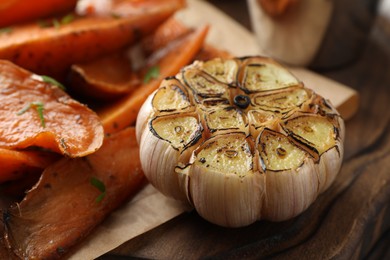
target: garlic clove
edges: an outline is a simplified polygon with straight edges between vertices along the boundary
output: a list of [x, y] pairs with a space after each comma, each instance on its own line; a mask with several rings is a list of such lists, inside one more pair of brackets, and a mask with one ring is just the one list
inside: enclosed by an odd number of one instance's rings
[[263, 220], [264, 219], [275, 221], [283, 221], [296, 216], [308, 208], [318, 196], [319, 185], [317, 175], [318, 168], [312, 160], [307, 159], [301, 167], [282, 171], [267, 171], [266, 176], [265, 189], [266, 191], [263, 204], [262, 213]]
[[196, 66], [200, 67], [203, 71], [212, 76], [219, 81], [226, 84], [232, 84], [236, 80], [238, 68], [238, 61], [233, 59], [223, 60], [219, 58], [217, 59], [211, 60], [204, 62], [200, 63], [196, 63]]
[[146, 176], [156, 188], [166, 195], [185, 201], [187, 194], [187, 190], [181, 190], [187, 186], [184, 182], [188, 181], [182, 175], [174, 174], [177, 165], [184, 165], [188, 162], [193, 150], [197, 147], [194, 145], [202, 139], [202, 127], [195, 116], [187, 115], [176, 115], [174, 116], [165, 116], [157, 117], [150, 121], [148, 126], [150, 130], [144, 132], [141, 137], [140, 144], [140, 148], [141, 164]]
[[280, 65], [268, 60], [264, 58], [253, 58], [247, 60], [244, 64], [243, 68], [240, 72], [239, 79], [244, 90], [249, 93], [253, 93], [257, 92], [281, 89], [293, 86], [296, 86], [301, 84], [288, 70], [284, 68]]
[[153, 96], [152, 105], [155, 110], [161, 113], [166, 112], [178, 112], [187, 110], [191, 107], [191, 103], [186, 92], [183, 88], [178, 80], [174, 78], [165, 81], [163, 85], [159, 88]]
[[254, 136], [259, 136], [259, 135], [265, 127], [266, 128], [277, 131], [280, 129], [279, 121], [279, 117], [277, 113], [272, 112], [259, 109], [255, 109], [257, 110], [250, 110], [247, 115], [249, 124], [249, 132]]
[[199, 123], [197, 116], [187, 115], [183, 115], [174, 115], [157, 117], [150, 121], [150, 129], [155, 135], [157, 137], [171, 144], [172, 147], [177, 150], [182, 150], [189, 146], [193, 145], [195, 143], [201, 138], [202, 134], [202, 127]]
[[195, 99], [199, 102], [201, 100], [205, 98], [223, 98], [229, 100], [228, 89], [227, 85], [219, 82], [209, 75], [199, 70], [195, 69], [188, 69], [183, 71], [183, 78], [184, 82], [188, 85], [195, 95]]
[[285, 131], [292, 135], [296, 139], [303, 143], [312, 148], [320, 155], [329, 149], [336, 145], [337, 134], [336, 127], [326, 118], [321, 116], [313, 115], [302, 115], [285, 121], [283, 125]]
[[216, 136], [211, 138], [207, 141], [196, 151], [191, 168], [191, 172], [190, 191], [193, 204], [201, 216], [214, 223], [225, 226], [235, 227], [249, 224], [260, 218], [260, 213], [262, 205], [262, 197], [264, 193], [264, 176], [258, 172], [254, 171], [253, 158], [250, 145], [244, 133], [231, 133], [229, 134]]
[[246, 121], [241, 111], [231, 106], [220, 106], [213, 109], [209, 109], [204, 111], [204, 115], [205, 123], [207, 129], [210, 136], [223, 133], [230, 132], [243, 132], [248, 133]]
[[259, 138], [257, 146], [264, 169], [262, 170], [281, 171], [299, 168], [305, 161], [310, 155], [306, 151], [302, 149], [290, 138], [280, 133], [266, 129], [259, 135]]
[[302, 105], [306, 101], [310, 98], [309, 93], [303, 88], [293, 88], [293, 89], [286, 91], [274, 93], [262, 93], [256, 94], [253, 98], [253, 106], [262, 108], [264, 110], [273, 111], [281, 113], [285, 113], [293, 109]]

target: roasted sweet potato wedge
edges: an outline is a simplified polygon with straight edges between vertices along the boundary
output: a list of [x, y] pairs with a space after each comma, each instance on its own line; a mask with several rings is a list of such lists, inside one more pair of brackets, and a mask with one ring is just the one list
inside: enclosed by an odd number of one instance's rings
[[6, 181], [15, 180], [27, 175], [31, 172], [42, 172], [47, 166], [60, 158], [53, 153], [40, 151], [28, 151], [12, 150], [8, 149], [0, 148], [0, 184]]
[[25, 22], [49, 16], [66, 12], [71, 12], [74, 8], [76, 6], [77, 0], [42, 0], [38, 1], [24, 0], [2, 0], [0, 4], [0, 28], [13, 25], [17, 23]]
[[8, 61], [0, 60], [0, 98], [1, 102], [0, 111], [0, 148], [11, 149], [23, 149], [29, 147], [36, 146], [52, 150], [70, 157], [77, 157], [86, 155], [95, 152], [101, 145], [104, 137], [103, 128], [97, 115], [91, 110], [73, 99], [57, 86], [44, 81], [42, 77], [31, 73], [15, 65]]
[[128, 16], [90, 17], [76, 17], [64, 24], [58, 23], [53, 26], [47, 27], [42, 27], [37, 23], [15, 26], [9, 32], [0, 34], [0, 59], [4, 59], [9, 60], [21, 66], [38, 74], [50, 75], [58, 79], [64, 79], [67, 70], [71, 64], [85, 62], [120, 49], [130, 44], [151, 32], [160, 24], [169, 17], [176, 11], [183, 6], [183, 0], [171, 0], [157, 1], [148, 0], [144, 1], [132, 1], [137, 3], [138, 9], [132, 9]]
[[71, 65], [70, 82], [72, 89], [76, 94], [88, 99], [105, 100], [111, 100], [134, 91], [135, 88], [141, 84], [139, 77], [132, 69], [130, 61], [126, 56], [124, 52], [119, 52], [105, 56], [87, 63], [77, 64]]
[[142, 47], [146, 55], [147, 56], [153, 53], [169, 44], [170, 42], [175, 40], [191, 32], [191, 28], [188, 27], [183, 24], [174, 17], [171, 17], [159, 26], [154, 32], [154, 33], [148, 36], [142, 40]]
[[224, 59], [233, 58], [233, 55], [230, 53], [228, 51], [217, 48], [212, 45], [205, 43], [202, 48], [196, 56], [194, 60], [201, 60], [205, 61], [210, 60], [216, 58], [220, 58]]
[[72, 159], [64, 158], [48, 167], [43, 173], [38, 183], [28, 192], [22, 201], [3, 213], [4, 221], [6, 229], [4, 238], [10, 248], [20, 259], [49, 259], [58, 258], [68, 252], [71, 247], [80, 241], [114, 209], [141, 187], [144, 180], [144, 176], [141, 170], [138, 145], [136, 141], [134, 128], [128, 128], [106, 138], [102, 147], [95, 153], [83, 158]]
[[[207, 26], [198, 29], [192, 33], [186, 36], [182, 39], [172, 42], [163, 49], [159, 50], [160, 53], [151, 56], [149, 67], [153, 67], [154, 66], [159, 68], [159, 72], [157, 76], [141, 86], [131, 94], [114, 103], [97, 110], [97, 112], [107, 133], [112, 133], [124, 128], [134, 123], [141, 107], [147, 96], [157, 89], [162, 79], [169, 76], [174, 75], [179, 72], [180, 68], [187, 64], [191, 61], [201, 48], [202, 46], [208, 31], [208, 27]], [[159, 59], [155, 57], [161, 57]]]
[[[161, 24], [152, 34], [148, 36], [132, 50], [125, 50], [110, 54], [91, 61], [72, 65], [69, 80], [73, 92], [78, 96], [87, 100], [91, 99], [96, 100], [112, 100], [134, 91], [141, 83], [140, 77], [136, 70], [139, 69], [138, 63], [142, 65], [146, 57], [163, 48], [171, 42], [193, 31], [184, 25], [173, 17], [171, 17]], [[134, 59], [136, 64], [131, 64]], [[138, 52], [132, 55], [133, 51]], [[137, 60], [131, 57], [136, 56]]]

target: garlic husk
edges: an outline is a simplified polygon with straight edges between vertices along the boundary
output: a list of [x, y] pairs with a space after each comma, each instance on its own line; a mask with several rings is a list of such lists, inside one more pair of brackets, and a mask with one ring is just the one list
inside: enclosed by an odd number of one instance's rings
[[145, 130], [147, 126], [147, 123], [151, 114], [153, 111], [153, 107], [151, 103], [152, 100], [156, 91], [155, 91], [150, 95], [149, 95], [141, 107], [136, 120], [136, 136], [138, 144], [141, 144], [141, 137], [144, 132], [146, 132]]
[[342, 163], [341, 159], [344, 155], [344, 149], [343, 142], [345, 135], [345, 128], [344, 121], [338, 118], [338, 124], [340, 128], [339, 135], [335, 146], [330, 149], [322, 154], [319, 159], [317, 166], [318, 167], [320, 188], [319, 189], [319, 194], [323, 193], [327, 189], [328, 189], [335, 179], [337, 175], [340, 170]]
[[207, 220], [213, 223], [227, 227], [236, 227], [245, 226], [250, 224], [261, 218], [262, 199], [265, 176], [257, 172], [249, 174], [243, 177], [232, 174], [208, 170], [206, 175], [204, 167], [193, 166], [190, 181], [190, 191], [193, 204], [200, 215]]
[[141, 145], [140, 150], [141, 162], [142, 168], [146, 176], [153, 186], [167, 196], [180, 200], [184, 202], [188, 201], [187, 196], [188, 188], [187, 190], [188, 183], [187, 176], [176, 172], [175, 169], [181, 162], [188, 162], [192, 152], [195, 147], [190, 147], [181, 152], [175, 149], [167, 142], [157, 137], [147, 130], [143, 136], [142, 134], [141, 143], [147, 143], [147, 145]]
[[192, 202], [199, 214], [209, 221], [223, 226], [232, 227], [237, 227], [250, 224], [261, 217], [262, 199], [264, 192], [264, 176], [257, 171], [254, 165], [251, 147], [243, 133], [232, 133], [211, 138], [202, 145], [195, 153], [190, 170], [190, 191]]
[[[185, 165], [189, 160], [193, 150], [196, 148], [196, 144], [202, 139], [202, 128], [196, 116], [190, 115], [160, 116], [148, 121], [147, 126], [150, 131], [144, 131], [141, 137], [140, 144], [140, 155], [142, 168], [146, 176], [154, 186], [166, 195], [183, 201], [187, 200], [187, 183], [187, 177], [175, 172], [175, 168], [179, 165]], [[169, 124], [165, 123], [169, 121]]]
[[299, 168], [282, 171], [266, 171], [266, 180], [265, 184], [266, 194], [264, 198], [264, 204], [262, 210], [262, 215], [264, 219], [275, 221], [281, 221], [289, 219], [299, 214], [309, 207], [316, 198], [318, 194], [318, 185], [317, 168], [311, 159], [307, 159], [303, 165]]

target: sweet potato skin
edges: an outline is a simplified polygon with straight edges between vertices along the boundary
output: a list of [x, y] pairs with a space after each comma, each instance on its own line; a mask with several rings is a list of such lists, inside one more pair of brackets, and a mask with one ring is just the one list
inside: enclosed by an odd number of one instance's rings
[[140, 8], [135, 14], [125, 17], [76, 17], [72, 22], [55, 27], [48, 27], [42, 28], [38, 23], [32, 23], [13, 27], [11, 32], [0, 34], [0, 59], [4, 59], [9, 60], [18, 65], [39, 74], [49, 75], [58, 79], [64, 79], [67, 70], [71, 64], [84, 62], [120, 49], [136, 41], [142, 36], [150, 33], [160, 24], [169, 17], [182, 6], [182, 1], [178, 0], [171, 0], [159, 2], [155, 0], [156, 6], [149, 8]]

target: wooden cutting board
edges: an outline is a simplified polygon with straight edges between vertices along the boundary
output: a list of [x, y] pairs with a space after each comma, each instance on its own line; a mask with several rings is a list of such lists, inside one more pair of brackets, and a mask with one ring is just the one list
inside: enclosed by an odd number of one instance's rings
[[[188, 8], [178, 13], [177, 17], [185, 24], [192, 27], [197, 27], [201, 25], [207, 24], [211, 26], [207, 41], [217, 47], [224, 49], [237, 56], [263, 55], [265, 53], [257, 43], [254, 35], [245, 28], [207, 2], [192, 0], [188, 1]], [[289, 67], [290, 71], [305, 83], [304, 84], [332, 102], [341, 114], [345, 120], [350, 119], [357, 111], [359, 102], [358, 93], [349, 87], [303, 68], [293, 67]]]

